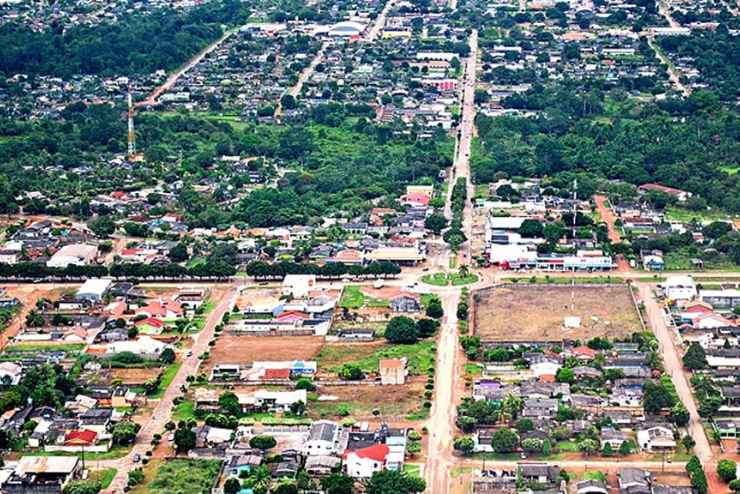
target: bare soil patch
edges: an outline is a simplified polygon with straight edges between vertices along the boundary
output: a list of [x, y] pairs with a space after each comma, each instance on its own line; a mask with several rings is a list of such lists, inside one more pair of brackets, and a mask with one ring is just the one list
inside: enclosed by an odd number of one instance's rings
[[111, 379], [120, 379], [124, 385], [140, 385], [151, 379], [155, 379], [162, 371], [162, 369], [157, 367], [152, 367], [148, 368], [113, 368], [111, 371]]
[[[341, 419], [347, 412], [349, 417], [356, 420], [375, 420], [379, 418], [396, 422], [400, 420], [405, 420], [406, 416], [416, 413], [420, 410], [423, 402], [424, 380], [416, 380], [403, 385], [386, 386], [374, 385], [326, 386], [319, 387], [320, 395], [328, 395], [338, 398], [333, 401], [316, 401], [309, 404], [309, 416], [316, 419], [323, 418]], [[373, 410], [379, 410], [380, 416], [373, 415]]]
[[[473, 296], [476, 310], [474, 333], [484, 340], [500, 340], [504, 341], [535, 340], [588, 339], [598, 336], [613, 338], [628, 335], [642, 328], [627, 285], [584, 285], [572, 287], [567, 285], [506, 285], [477, 291]], [[567, 316], [579, 316], [582, 324], [577, 328], [564, 328], [564, 321]]]
[[324, 338], [312, 336], [280, 337], [239, 336], [223, 334], [217, 340], [216, 345], [210, 349], [210, 358], [207, 363], [206, 367], [209, 371], [215, 364], [231, 364], [250, 365], [255, 361], [314, 360], [324, 343]]

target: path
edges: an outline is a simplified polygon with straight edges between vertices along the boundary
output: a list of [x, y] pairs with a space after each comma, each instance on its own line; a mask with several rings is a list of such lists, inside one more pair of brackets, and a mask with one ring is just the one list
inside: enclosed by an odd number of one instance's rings
[[429, 438], [427, 462], [425, 470], [427, 485], [427, 491], [434, 494], [445, 494], [449, 492], [449, 486], [450, 472], [455, 459], [452, 453], [452, 444], [454, 440], [454, 423], [456, 412], [456, 400], [454, 394], [456, 367], [455, 363], [458, 349], [457, 322], [456, 311], [460, 295], [458, 290], [451, 292], [446, 291], [440, 295], [445, 313], [443, 324], [437, 346], [435, 381], [435, 395], [430, 419], [427, 423]]
[[666, 372], [671, 378], [679, 397], [690, 413], [690, 421], [688, 425], [689, 432], [696, 442], [694, 451], [707, 470], [709, 465], [713, 466], [713, 454], [698, 412], [692, 391], [684, 373], [681, 359], [677, 350], [671, 331], [666, 322], [665, 312], [653, 295], [653, 284], [639, 283], [638, 286], [640, 297], [645, 306], [648, 323], [657, 337]]
[[[614, 214], [611, 208], [607, 203], [608, 199], [602, 195], [593, 195], [596, 204], [596, 208], [602, 221], [606, 223], [608, 228], [608, 238], [613, 243], [617, 243], [621, 242], [621, 237], [615, 224], [617, 218]], [[617, 257], [617, 272], [622, 273], [631, 271], [629, 264], [622, 254]]]
[[682, 83], [680, 75], [670, 60], [656, 44], [653, 37], [648, 37], [648, 43], [662, 63], [666, 66], [666, 70], [670, 80], [677, 89], [682, 93], [685, 98], [691, 95], [691, 89]]
[[[300, 93], [305, 82], [308, 81], [315, 71], [317, 65], [323, 61], [324, 53], [328, 45], [328, 42], [324, 42], [312, 60], [308, 67], [307, 67], [302, 71], [296, 84], [287, 90], [287, 94], [296, 98], [297, 98]], [[279, 100], [274, 114], [275, 118], [279, 118], [282, 114], [282, 99]]]
[[174, 399], [181, 394], [180, 387], [186, 384], [188, 376], [196, 374], [201, 361], [199, 357], [209, 349], [208, 343], [213, 337], [216, 325], [222, 320], [224, 313], [231, 310], [236, 299], [237, 291], [234, 285], [229, 296], [224, 297], [209, 315], [204, 328], [199, 334], [191, 350], [193, 354], [184, 360], [175, 377], [159, 401], [149, 421], [143, 426], [136, 439], [136, 443], [130, 452], [125, 457], [115, 461], [118, 470], [108, 492], [122, 492], [127, 483], [128, 472], [138, 466], [133, 460], [134, 455], [138, 454], [141, 458], [145, 458], [145, 452], [152, 447], [150, 443], [154, 434], [163, 432], [164, 426], [171, 418], [174, 407]]
[[367, 31], [366, 41], [371, 42], [375, 40], [378, 36], [385, 25], [386, 19], [388, 14], [395, 3], [396, 0], [388, 0], [380, 14], [378, 16], [368, 32]]
[[234, 33], [239, 29], [235, 28], [227, 31], [218, 39], [199, 52], [172, 74], [167, 79], [163, 84], [158, 87], [145, 99], [136, 103], [134, 107], [143, 107], [155, 105], [159, 96], [171, 89], [180, 77], [186, 73], [201, 61], [210, 53]]

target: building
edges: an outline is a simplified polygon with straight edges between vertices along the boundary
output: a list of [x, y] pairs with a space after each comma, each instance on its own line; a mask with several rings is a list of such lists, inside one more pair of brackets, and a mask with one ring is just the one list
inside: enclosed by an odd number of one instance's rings
[[327, 455], [332, 455], [340, 451], [340, 427], [335, 423], [328, 421], [317, 421], [312, 424], [306, 441], [303, 446], [303, 451], [306, 456]]
[[722, 290], [701, 290], [699, 293], [699, 299], [703, 302], [710, 304], [714, 308], [718, 310], [731, 310], [737, 307], [740, 307], [740, 289], [726, 289]]
[[10, 494], [54, 494], [61, 493], [64, 487], [71, 481], [79, 477], [82, 470], [82, 464], [78, 456], [25, 456], [20, 459], [16, 468], [2, 487], [3, 492]]
[[89, 300], [93, 302], [100, 302], [108, 291], [112, 284], [112, 279], [92, 278], [84, 282], [84, 283], [78, 290], [75, 298]]
[[656, 425], [651, 427], [641, 429], [637, 431], [637, 442], [642, 450], [654, 453], [668, 451], [673, 451], [676, 447], [676, 443], [674, 436], [673, 429], [668, 426]]
[[289, 274], [284, 277], [282, 288], [282, 294], [285, 296], [290, 296], [294, 298], [300, 298], [307, 297], [310, 292], [316, 288], [316, 276], [308, 274]]
[[347, 475], [354, 478], [365, 479], [369, 478], [375, 473], [384, 469], [391, 449], [386, 444], [375, 444], [364, 448], [353, 451], [346, 452], [344, 456], [344, 466]]
[[360, 35], [364, 32], [366, 26], [360, 22], [352, 21], [344, 21], [335, 24], [329, 29], [328, 34], [329, 36], [346, 37], [356, 37]]
[[70, 244], [64, 246], [54, 253], [47, 263], [47, 267], [60, 268], [65, 268], [71, 265], [83, 266], [89, 264], [95, 257], [97, 253], [97, 246], [86, 244]]
[[[644, 194], [651, 191], [660, 192], [667, 194], [675, 198], [680, 202], [685, 202], [688, 198], [692, 196], [692, 192], [687, 192], [682, 190], [654, 183], [648, 183], [642, 185], [638, 187], [639, 192]], [[662, 29], [660, 28], [653, 28], [656, 29]]]
[[407, 359], [404, 357], [400, 359], [381, 359], [379, 362], [379, 372], [381, 379], [381, 385], [397, 385], [404, 384], [408, 374], [407, 363]]
[[669, 277], [660, 286], [662, 287], [665, 297], [671, 300], [691, 300], [698, 295], [696, 285], [692, 277], [686, 275], [684, 276], [673, 276]]

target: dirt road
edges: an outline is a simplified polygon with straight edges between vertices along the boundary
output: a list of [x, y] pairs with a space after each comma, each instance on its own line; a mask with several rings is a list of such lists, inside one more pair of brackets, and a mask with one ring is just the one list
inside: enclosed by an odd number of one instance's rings
[[[295, 98], [300, 94], [302, 88], [306, 81], [310, 79], [315, 70], [316, 66], [323, 61], [324, 53], [328, 43], [324, 42], [314, 57], [309, 66], [304, 69], [299, 76], [297, 83], [288, 90], [287, 93]], [[278, 101], [275, 113], [275, 117], [278, 118], [282, 115], [282, 102]]]
[[658, 339], [664, 363], [666, 374], [670, 376], [675, 387], [679, 397], [690, 413], [689, 432], [696, 442], [695, 451], [707, 471], [714, 468], [712, 451], [699, 415], [692, 391], [683, 371], [682, 362], [673, 337], [672, 331], [667, 325], [664, 311], [657, 301], [653, 296], [653, 284], [641, 283], [638, 285], [640, 297], [646, 308], [647, 321]]
[[166, 423], [170, 421], [174, 405], [174, 399], [181, 394], [180, 387], [186, 384], [186, 380], [189, 375], [195, 375], [200, 364], [200, 356], [209, 349], [208, 343], [213, 337], [216, 325], [221, 321], [224, 314], [232, 308], [236, 298], [237, 293], [235, 285], [226, 297], [225, 296], [209, 315], [204, 328], [198, 335], [197, 339], [192, 348], [192, 355], [184, 360], [177, 374], [158, 403], [152, 415], [152, 419], [145, 424], [137, 436], [135, 445], [126, 457], [115, 461], [118, 470], [107, 492], [122, 493], [128, 478], [128, 472], [137, 466], [132, 459], [137, 453], [141, 458], [145, 458], [145, 452], [151, 447], [150, 443], [155, 433], [161, 433]]
[[427, 427], [429, 431], [429, 453], [425, 470], [427, 485], [427, 492], [438, 494], [445, 494], [449, 492], [450, 471], [454, 463], [455, 459], [452, 453], [452, 445], [454, 438], [454, 423], [456, 411], [456, 402], [454, 394], [456, 367], [455, 362], [458, 349], [457, 324], [456, 310], [460, 295], [458, 290], [440, 294], [445, 314], [442, 329], [437, 346], [436, 369], [435, 377], [436, 385], [431, 417], [427, 423]]
[[366, 41], [372, 42], [376, 39], [382, 30], [385, 25], [386, 19], [388, 14], [395, 3], [395, 0], [388, 0], [383, 9], [376, 19], [368, 32], [367, 31]]

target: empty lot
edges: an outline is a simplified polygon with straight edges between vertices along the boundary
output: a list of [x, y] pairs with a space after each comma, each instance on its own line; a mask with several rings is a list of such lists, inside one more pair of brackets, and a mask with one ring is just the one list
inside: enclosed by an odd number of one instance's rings
[[249, 365], [254, 361], [313, 360], [319, 352], [324, 342], [323, 337], [306, 336], [280, 337], [238, 336], [223, 334], [217, 340], [216, 345], [210, 349], [210, 358], [206, 366], [209, 370], [214, 364], [232, 364]]
[[[572, 287], [567, 285], [512, 285], [487, 288], [474, 293], [476, 315], [474, 332], [484, 340], [501, 340], [505, 341], [578, 339], [585, 340], [598, 336], [613, 338], [628, 335], [642, 328], [627, 285], [584, 285]], [[581, 327], [572, 329], [563, 327], [564, 319], [569, 316], [581, 317]]]

